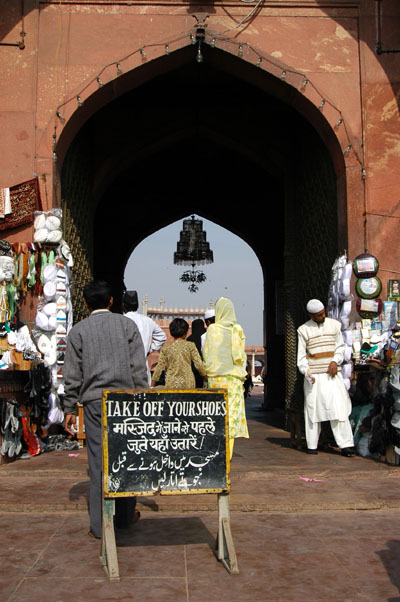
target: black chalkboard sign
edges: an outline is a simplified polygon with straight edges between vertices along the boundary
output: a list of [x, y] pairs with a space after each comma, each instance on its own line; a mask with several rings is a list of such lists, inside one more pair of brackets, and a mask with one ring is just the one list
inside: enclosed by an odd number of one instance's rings
[[160, 389], [143, 390], [104, 390], [103, 395], [103, 489], [105, 497], [137, 495], [216, 493], [229, 490], [229, 477], [228, 424], [226, 390], [221, 389], [174, 390]]

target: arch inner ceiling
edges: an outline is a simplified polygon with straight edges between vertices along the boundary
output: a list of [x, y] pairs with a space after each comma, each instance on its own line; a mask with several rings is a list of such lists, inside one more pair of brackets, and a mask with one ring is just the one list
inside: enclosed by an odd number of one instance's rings
[[[275, 96], [210, 61], [197, 65], [193, 59], [185, 65], [157, 76], [98, 110], [78, 133], [70, 147], [63, 165], [61, 177], [63, 205], [70, 231], [66, 233], [80, 266], [82, 285], [89, 276], [105, 278], [114, 285], [114, 290], [121, 290], [126, 263], [134, 247], [148, 235], [178, 219], [196, 213], [237, 234], [250, 245], [258, 257], [264, 274], [266, 311], [265, 328], [267, 345], [274, 349], [274, 357], [281, 374], [285, 363], [282, 327], [276, 322], [283, 319], [283, 283], [291, 282], [298, 296], [285, 304], [293, 314], [317, 280], [321, 291], [326, 284], [338, 246], [338, 208], [335, 171], [329, 153], [316, 132], [296, 110]], [[81, 292], [79, 282], [75, 292], [77, 303]], [[305, 278], [297, 291], [301, 275]], [[310, 264], [313, 276], [309, 276]]]

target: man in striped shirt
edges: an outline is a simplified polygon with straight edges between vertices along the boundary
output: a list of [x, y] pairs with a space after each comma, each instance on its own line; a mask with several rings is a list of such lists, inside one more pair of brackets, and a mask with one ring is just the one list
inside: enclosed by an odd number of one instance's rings
[[326, 317], [324, 305], [318, 300], [312, 298], [307, 305], [307, 311], [310, 319], [298, 329], [298, 344], [297, 365], [299, 370], [304, 376], [304, 396], [305, 428], [308, 453], [316, 454], [321, 427], [321, 422], [329, 420], [335, 440], [343, 455], [352, 456], [356, 454], [351, 426], [349, 420], [352, 407], [350, 398], [344, 383], [340, 367], [344, 358], [345, 345], [342, 336], [340, 322]]

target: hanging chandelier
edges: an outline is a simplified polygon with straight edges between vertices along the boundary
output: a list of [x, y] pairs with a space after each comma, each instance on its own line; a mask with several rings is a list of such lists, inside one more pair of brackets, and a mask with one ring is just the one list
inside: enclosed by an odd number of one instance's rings
[[183, 220], [183, 229], [180, 233], [180, 239], [177, 244], [177, 250], [174, 254], [174, 264], [181, 265], [191, 265], [192, 269], [184, 272], [180, 278], [181, 282], [189, 283], [189, 292], [197, 292], [199, 284], [205, 281], [206, 277], [203, 271], [195, 269], [197, 265], [201, 265], [213, 263], [213, 253], [206, 239], [206, 233], [203, 229], [203, 222], [192, 215], [190, 219]]

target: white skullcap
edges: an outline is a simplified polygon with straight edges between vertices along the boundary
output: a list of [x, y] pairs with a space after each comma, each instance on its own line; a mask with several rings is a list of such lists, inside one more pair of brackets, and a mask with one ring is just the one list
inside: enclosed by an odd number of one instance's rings
[[40, 214], [35, 218], [34, 225], [34, 229], [37, 230], [43, 229], [45, 227], [46, 219], [45, 215], [44, 214]]
[[46, 299], [51, 299], [55, 297], [56, 291], [56, 286], [54, 282], [53, 281], [49, 281], [44, 284], [43, 288], [43, 292]]
[[65, 312], [64, 311], [60, 309], [57, 313], [56, 319], [57, 321], [57, 323], [62, 322], [66, 322], [67, 317]]
[[48, 234], [48, 230], [46, 228], [43, 228], [36, 230], [34, 234], [34, 241], [37, 242], [45, 242], [47, 238]]
[[209, 309], [205, 311], [204, 315], [204, 319], [209, 319], [213, 317], [215, 317], [215, 310], [213, 309]]
[[55, 230], [59, 230], [61, 225], [61, 223], [60, 219], [55, 216], [49, 216], [46, 221], [46, 223], [45, 227], [50, 231]]
[[43, 273], [43, 282], [46, 283], [46, 282], [55, 280], [57, 273], [57, 269], [55, 265], [51, 264], [44, 266]]
[[58, 323], [56, 330], [56, 334], [59, 335], [65, 335], [66, 333], [66, 328], [62, 323]]
[[48, 330], [48, 318], [43, 312], [39, 311], [38, 311], [36, 315], [35, 322], [37, 327], [43, 330]]
[[47, 238], [47, 242], [51, 242], [56, 243], [60, 242], [62, 238], [62, 232], [59, 230], [52, 230], [48, 232]]
[[49, 349], [51, 344], [50, 341], [49, 337], [43, 334], [38, 338], [37, 342], [37, 346], [40, 352], [43, 354]]
[[307, 304], [306, 308], [308, 313], [313, 314], [314, 314], [318, 313], [324, 309], [324, 304], [323, 306], [322, 302], [317, 299], [311, 299]]
[[62, 269], [58, 269], [57, 274], [57, 280], [60, 281], [64, 282], [68, 282], [68, 278], [66, 270]]
[[57, 326], [57, 320], [56, 316], [53, 315], [48, 318], [48, 329], [51, 330], [55, 330]]
[[66, 287], [65, 283], [61, 281], [57, 281], [56, 286], [56, 290], [57, 294], [65, 294], [67, 290]]
[[64, 296], [61, 295], [57, 297], [56, 304], [57, 309], [61, 309], [66, 308], [67, 304], [67, 302]]
[[47, 367], [54, 366], [56, 363], [57, 357], [56, 350], [51, 347], [50, 347], [45, 351], [44, 356], [44, 362]]
[[56, 315], [57, 311], [57, 308], [56, 303], [52, 302], [50, 302], [45, 305], [42, 310], [48, 317], [54, 315]]

